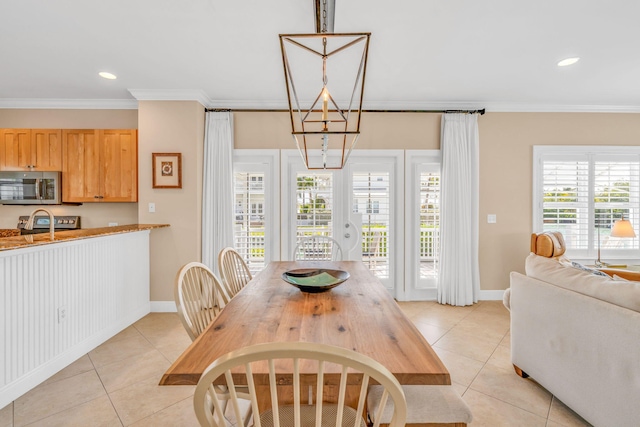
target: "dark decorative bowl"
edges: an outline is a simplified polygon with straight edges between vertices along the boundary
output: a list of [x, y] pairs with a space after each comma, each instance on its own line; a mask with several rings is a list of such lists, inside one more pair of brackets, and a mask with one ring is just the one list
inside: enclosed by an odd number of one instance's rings
[[319, 268], [304, 268], [287, 271], [282, 274], [282, 279], [288, 283], [299, 288], [302, 292], [315, 293], [324, 292], [346, 281], [350, 276], [347, 271]]

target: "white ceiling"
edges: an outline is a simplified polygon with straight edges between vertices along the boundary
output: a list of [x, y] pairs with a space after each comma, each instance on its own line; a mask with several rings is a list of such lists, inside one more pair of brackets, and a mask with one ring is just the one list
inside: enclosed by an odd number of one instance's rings
[[[640, 0], [540, 0], [533, 3], [513, 0], [336, 0], [335, 32], [372, 32], [364, 100], [364, 109], [486, 108], [490, 111], [640, 111]], [[135, 108], [137, 99], [195, 99], [212, 108], [285, 108], [287, 104], [278, 33], [314, 33], [313, 0], [121, 0], [99, 1], [75, 0], [1, 0], [0, 5], [0, 107], [122, 107]], [[576, 55], [582, 58], [575, 66], [558, 68], [557, 60]], [[119, 79], [111, 81], [100, 78], [97, 73], [104, 70], [116, 74]]]

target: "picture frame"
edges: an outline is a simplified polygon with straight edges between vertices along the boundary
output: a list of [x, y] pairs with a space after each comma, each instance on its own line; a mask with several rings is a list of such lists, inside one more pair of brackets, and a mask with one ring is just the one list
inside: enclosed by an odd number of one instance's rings
[[153, 179], [152, 188], [182, 188], [182, 164], [181, 153], [152, 153]]

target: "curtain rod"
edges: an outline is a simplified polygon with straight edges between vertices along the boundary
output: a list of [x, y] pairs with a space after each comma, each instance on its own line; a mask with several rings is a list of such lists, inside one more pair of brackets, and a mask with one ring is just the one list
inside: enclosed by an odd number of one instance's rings
[[[362, 110], [363, 113], [451, 113], [474, 114], [485, 115], [485, 108], [477, 110]], [[215, 109], [205, 109], [206, 112], [285, 112], [289, 113], [289, 109], [227, 109], [217, 108]]]

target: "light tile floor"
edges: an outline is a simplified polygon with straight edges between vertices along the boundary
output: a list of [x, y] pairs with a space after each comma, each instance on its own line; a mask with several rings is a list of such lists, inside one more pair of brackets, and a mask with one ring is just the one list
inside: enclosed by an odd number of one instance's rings
[[[0, 427], [13, 426], [198, 426], [192, 408], [193, 386], [157, 386], [159, 379], [170, 365], [191, 342], [175, 313], [151, 313], [0, 411]], [[442, 306], [434, 302], [402, 302], [400, 306], [423, 334], [450, 371], [455, 388], [471, 408], [474, 416], [473, 426], [533, 426], [548, 427], [589, 425], [533, 380], [520, 378], [514, 373], [510, 360], [509, 314], [499, 301], [484, 301], [469, 307]]]

